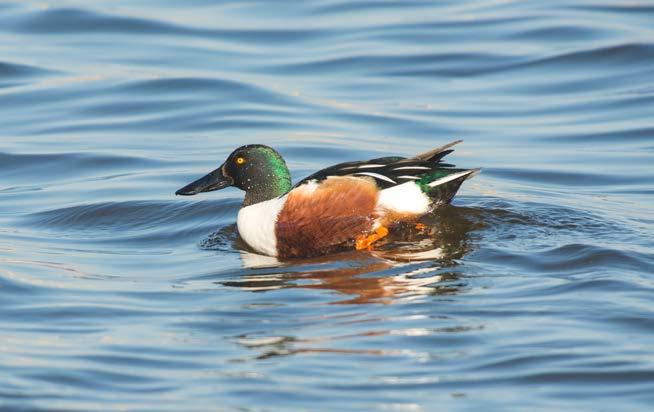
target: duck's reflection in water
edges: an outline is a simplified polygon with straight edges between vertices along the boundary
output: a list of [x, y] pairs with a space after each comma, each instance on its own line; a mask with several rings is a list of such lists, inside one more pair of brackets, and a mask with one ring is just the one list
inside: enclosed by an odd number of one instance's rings
[[351, 251], [312, 259], [283, 262], [271, 257], [259, 255], [242, 250], [241, 256], [244, 267], [251, 270], [239, 279], [221, 283], [226, 286], [237, 287], [247, 291], [260, 292], [283, 288], [295, 288], [329, 290], [349, 297], [331, 302], [340, 304], [391, 303], [426, 295], [455, 293], [464, 283], [456, 272], [451, 270], [470, 248], [469, 234], [477, 225], [458, 208], [446, 207], [441, 211], [422, 220], [418, 229], [413, 225], [400, 227], [370, 252]]
[[[418, 229], [413, 225], [400, 228], [369, 252], [348, 251], [319, 258], [283, 262], [271, 257], [263, 256], [245, 251], [244, 244], [232, 238], [230, 247], [240, 250], [242, 262], [246, 270], [236, 278], [221, 284], [259, 293], [286, 288], [312, 289], [330, 292], [336, 297], [328, 303], [344, 305], [379, 304], [400, 304], [426, 298], [430, 295], [449, 295], [459, 293], [466, 284], [466, 278], [462, 275], [461, 260], [470, 250], [474, 231], [483, 227], [476, 209], [445, 207], [435, 214], [423, 219], [424, 228]], [[462, 356], [459, 350], [434, 352], [393, 348], [394, 344], [361, 348], [361, 340], [377, 340], [384, 336], [420, 336], [445, 333], [459, 333], [482, 326], [461, 325], [442, 315], [437, 320], [427, 321], [423, 328], [411, 323], [405, 329], [396, 323], [391, 326], [385, 322], [378, 328], [368, 328], [349, 334], [327, 336], [306, 331], [307, 336], [280, 335], [271, 330], [259, 330], [233, 337], [236, 343], [255, 352], [256, 359], [312, 353], [330, 353], [339, 355], [388, 356], [407, 356], [419, 358], [452, 358]], [[380, 323], [365, 321], [371, 327]], [[346, 345], [350, 341], [357, 341], [356, 345]]]

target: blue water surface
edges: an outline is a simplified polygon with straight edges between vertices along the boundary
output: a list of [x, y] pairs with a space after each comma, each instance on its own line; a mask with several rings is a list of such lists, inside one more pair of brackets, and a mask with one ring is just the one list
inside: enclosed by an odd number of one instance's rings
[[[314, 0], [310, 1], [25, 0], [0, 2], [0, 383], [0, 408], [9, 410], [362, 411], [498, 410], [650, 410], [654, 402], [654, 9], [650, 2], [594, 0], [531, 2], [491, 1]], [[465, 140], [447, 159], [461, 167], [482, 167], [484, 172], [464, 184], [453, 204], [424, 219], [428, 230], [395, 237], [372, 252], [347, 252], [316, 259], [280, 262], [250, 253], [238, 238], [234, 222], [243, 197], [235, 188], [188, 198], [174, 197], [175, 190], [219, 165], [234, 148], [246, 143], [266, 143], [282, 152], [296, 180], [333, 163], [390, 155], [412, 155], [457, 139]]]

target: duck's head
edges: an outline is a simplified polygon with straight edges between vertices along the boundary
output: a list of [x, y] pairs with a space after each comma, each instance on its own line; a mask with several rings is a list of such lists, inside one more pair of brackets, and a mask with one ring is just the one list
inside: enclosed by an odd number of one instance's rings
[[290, 190], [292, 186], [289, 172], [284, 160], [278, 152], [266, 145], [247, 145], [238, 148], [231, 153], [222, 165], [208, 174], [178, 190], [176, 195], [190, 195], [222, 189], [229, 186], [234, 186], [246, 192], [244, 204], [246, 206], [268, 200], [284, 194]]

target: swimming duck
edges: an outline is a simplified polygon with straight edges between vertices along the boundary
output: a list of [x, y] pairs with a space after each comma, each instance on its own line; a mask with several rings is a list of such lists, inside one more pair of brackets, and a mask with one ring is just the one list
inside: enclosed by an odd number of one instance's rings
[[463, 181], [475, 174], [479, 169], [457, 169], [453, 165], [442, 163], [442, 158], [453, 151], [451, 147], [462, 141], [459, 140], [409, 158], [395, 156], [341, 163], [316, 172], [293, 185], [285, 161], [277, 151], [270, 147], [258, 144], [245, 145], [234, 150], [220, 167], [177, 191], [176, 195], [193, 195], [234, 186], [245, 191], [245, 199], [236, 219], [240, 236], [251, 248], [260, 253], [281, 258], [309, 257], [325, 254], [351, 246], [358, 250], [371, 249], [374, 243], [388, 234], [393, 225], [402, 222], [412, 222], [441, 204], [450, 203]]

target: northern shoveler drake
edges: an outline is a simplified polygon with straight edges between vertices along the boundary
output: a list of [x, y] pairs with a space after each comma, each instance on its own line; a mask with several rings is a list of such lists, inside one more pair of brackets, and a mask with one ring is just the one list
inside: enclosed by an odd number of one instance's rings
[[237, 225], [240, 236], [251, 248], [260, 253], [281, 258], [308, 257], [326, 254], [343, 248], [370, 249], [373, 243], [386, 236], [392, 226], [401, 222], [413, 221], [442, 204], [449, 203], [464, 181], [480, 169], [458, 169], [442, 162], [442, 158], [453, 151], [451, 147], [460, 142], [460, 140], [409, 158], [395, 156], [341, 163], [319, 171], [292, 185], [290, 174], [283, 157], [271, 147], [257, 144], [243, 146], [233, 151], [220, 167], [177, 191], [176, 195], [193, 195], [234, 186], [245, 191], [244, 203], [238, 214]]

